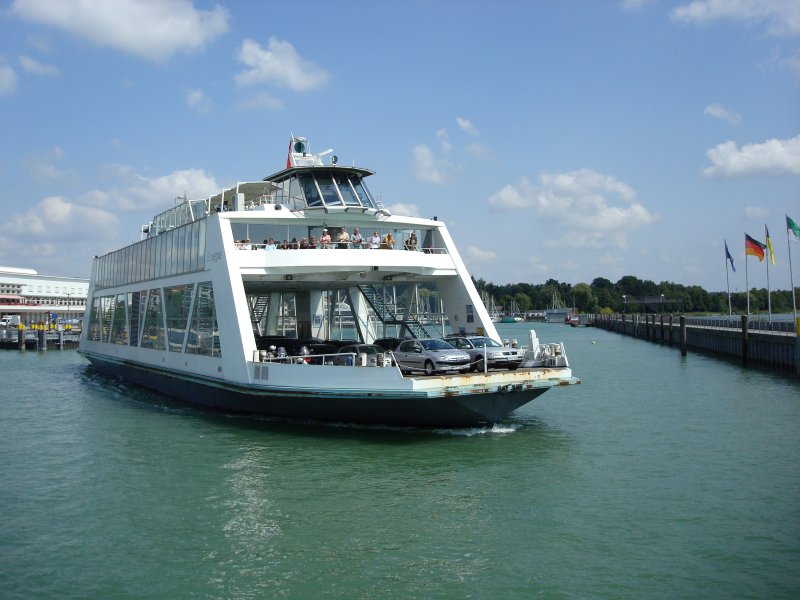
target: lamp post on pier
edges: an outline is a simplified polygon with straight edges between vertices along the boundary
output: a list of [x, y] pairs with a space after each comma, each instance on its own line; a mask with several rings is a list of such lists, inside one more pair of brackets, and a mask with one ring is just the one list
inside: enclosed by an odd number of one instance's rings
[[665, 297], [663, 293], [660, 296], [660, 312], [663, 319], [664, 309], [664, 299]]
[[627, 295], [625, 294], [622, 295], [623, 303], [623, 316], [626, 312]]

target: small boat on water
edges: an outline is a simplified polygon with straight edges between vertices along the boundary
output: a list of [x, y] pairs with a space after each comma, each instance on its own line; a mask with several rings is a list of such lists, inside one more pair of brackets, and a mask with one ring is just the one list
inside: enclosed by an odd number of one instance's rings
[[553, 291], [551, 303], [545, 310], [545, 321], [549, 323], [563, 323], [567, 322], [570, 315], [574, 313], [574, 309], [564, 305], [557, 291]]
[[88, 296], [89, 318], [81, 338], [81, 353], [100, 371], [209, 408], [284, 418], [424, 427], [491, 425], [554, 386], [580, 383], [573, 375], [562, 343], [540, 343], [533, 334], [521, 369], [469, 372], [469, 366], [425, 365], [425, 376], [396, 362], [391, 351], [373, 359], [339, 350], [375, 343], [392, 349], [405, 338], [441, 338], [448, 334], [471, 332], [501, 340], [443, 221], [392, 215], [368, 189], [364, 180], [374, 173], [361, 167], [339, 165], [332, 151], [312, 155], [306, 139], [292, 136], [285, 168], [261, 180], [243, 182], [205, 198], [180, 200], [143, 227], [141, 241], [94, 259]]

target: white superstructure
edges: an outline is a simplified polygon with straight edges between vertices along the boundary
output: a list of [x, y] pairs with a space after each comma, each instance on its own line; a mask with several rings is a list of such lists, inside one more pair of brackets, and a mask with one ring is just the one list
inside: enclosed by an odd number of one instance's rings
[[[286, 417], [413, 425], [466, 425], [494, 422], [552, 386], [575, 382], [563, 351], [558, 361], [541, 359], [535, 368], [509, 372], [463, 373], [427, 377], [403, 376], [401, 366], [360, 367], [356, 356], [349, 367], [334, 359], [344, 339], [368, 343], [387, 337], [440, 337], [449, 332], [475, 331], [498, 340], [497, 332], [443, 221], [393, 215], [376, 201], [363, 180], [373, 172], [361, 168], [339, 166], [334, 155], [328, 164], [309, 151], [307, 139], [292, 137], [286, 168], [261, 181], [243, 182], [203, 200], [186, 200], [155, 217], [143, 230], [142, 241], [99, 258], [93, 264], [90, 293], [91, 317], [82, 337], [81, 349], [97, 368], [206, 406]], [[344, 229], [350, 240], [336, 242]]]
[[75, 277], [65, 277], [41, 275], [32, 269], [8, 267], [0, 266], [0, 317], [7, 315], [18, 315], [22, 324], [39, 323], [76, 323], [82, 320], [86, 308], [89, 280]]

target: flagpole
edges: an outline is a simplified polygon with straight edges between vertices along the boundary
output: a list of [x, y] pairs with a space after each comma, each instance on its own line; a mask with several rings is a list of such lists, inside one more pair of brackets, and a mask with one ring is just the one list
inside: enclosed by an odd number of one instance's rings
[[[747, 299], [747, 310], [748, 322], [750, 318], [750, 295], [749, 286], [748, 269], [747, 250], [745, 253], [746, 281]], [[747, 247], [747, 235], [745, 238], [746, 245]]]
[[732, 316], [731, 300], [729, 280], [728, 262], [727, 253], [727, 245], [725, 241], [726, 254], [725, 258], [726, 276], [727, 291], [729, 308], [729, 317]]
[[789, 259], [790, 275], [790, 284], [792, 289], [793, 309], [793, 314], [796, 323], [797, 321], [797, 309], [796, 302], [795, 285], [794, 287], [792, 268], [791, 249], [790, 234], [788, 224], [788, 214], [787, 217], [787, 246]]
[[769, 265], [771, 258], [771, 245], [769, 241], [769, 236], [768, 231], [765, 224], [765, 230], [766, 236], [769, 256], [767, 256], [766, 264], [767, 272], [767, 278], [768, 300], [768, 320], [771, 324], [771, 295], [769, 275]]

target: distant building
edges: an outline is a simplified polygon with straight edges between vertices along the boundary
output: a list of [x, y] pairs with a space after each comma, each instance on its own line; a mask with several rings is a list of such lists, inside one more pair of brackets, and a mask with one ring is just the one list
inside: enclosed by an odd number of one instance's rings
[[0, 266], [0, 315], [19, 315], [22, 323], [32, 323], [56, 321], [60, 323], [83, 321], [88, 293], [89, 279], [39, 275], [35, 270]]

